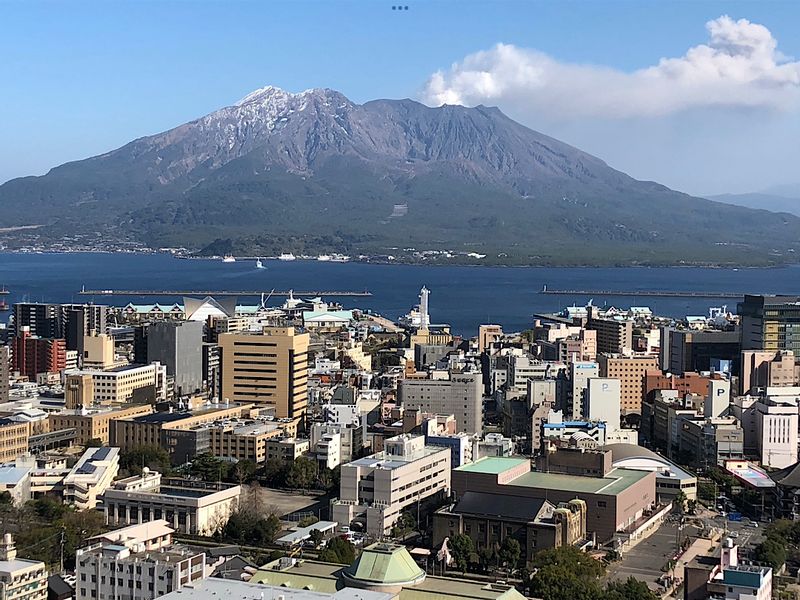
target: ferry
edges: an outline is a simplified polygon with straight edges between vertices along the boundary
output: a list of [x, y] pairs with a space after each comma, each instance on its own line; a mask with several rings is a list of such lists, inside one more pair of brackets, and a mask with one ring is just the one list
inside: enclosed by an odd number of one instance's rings
[[9, 305], [6, 301], [2, 300], [0, 300], [0, 311], [8, 311], [10, 310]]
[[319, 255], [317, 258], [318, 261], [329, 261], [331, 260], [331, 256], [330, 255], [322, 254], [323, 255]]
[[334, 262], [339, 262], [341, 263], [350, 261], [350, 257], [345, 255], [339, 254], [335, 254], [331, 256], [331, 261]]
[[231, 263], [236, 262], [236, 260], [234, 256], [230, 255], [225, 255], [222, 260], [225, 263]]
[[265, 268], [260, 258], [257, 258], [256, 263], [256, 268], [259, 269], [263, 269]]
[[296, 260], [296, 258], [294, 254], [290, 253], [283, 253], [277, 258], [280, 260], [287, 261], [291, 261]]

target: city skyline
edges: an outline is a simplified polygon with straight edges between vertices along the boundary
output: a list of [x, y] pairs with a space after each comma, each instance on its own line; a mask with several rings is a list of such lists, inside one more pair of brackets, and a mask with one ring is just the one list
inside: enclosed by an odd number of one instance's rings
[[11, 31], [0, 44], [7, 61], [0, 69], [0, 75], [11, 86], [6, 96], [7, 110], [16, 117], [0, 124], [4, 144], [0, 161], [0, 181], [42, 173], [62, 163], [106, 152], [138, 137], [165, 130], [229, 104], [265, 84], [296, 91], [314, 87], [333, 87], [359, 103], [378, 98], [411, 98], [433, 105], [448, 103], [495, 105], [527, 126], [577, 146], [637, 178], [656, 181], [692, 194], [758, 191], [780, 186], [793, 191], [796, 137], [800, 127], [800, 64], [794, 60], [800, 49], [791, 32], [800, 19], [800, 10], [789, 3], [704, 2], [671, 6], [654, 3], [525, 3], [437, 2], [408, 4], [409, 10], [392, 10], [391, 2], [234, 3], [179, 3], [98, 5], [89, 1], [67, 5], [9, 2], [1, 7]]

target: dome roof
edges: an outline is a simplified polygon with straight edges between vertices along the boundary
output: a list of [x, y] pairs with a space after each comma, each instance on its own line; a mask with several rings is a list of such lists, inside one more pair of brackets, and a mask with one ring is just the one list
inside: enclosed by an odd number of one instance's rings
[[668, 464], [668, 460], [656, 453], [648, 449], [634, 444], [618, 443], [616, 444], [609, 444], [601, 447], [600, 450], [610, 450], [612, 454], [612, 462], [635, 458], [642, 458], [649, 459]]
[[349, 586], [378, 590], [416, 585], [425, 579], [425, 572], [418, 566], [404, 546], [387, 543], [378, 543], [368, 546], [351, 566], [344, 569], [341, 574]]

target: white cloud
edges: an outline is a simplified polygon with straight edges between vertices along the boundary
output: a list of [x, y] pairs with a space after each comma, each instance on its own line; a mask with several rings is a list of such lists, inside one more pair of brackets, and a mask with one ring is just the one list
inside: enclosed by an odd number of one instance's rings
[[744, 19], [735, 21], [726, 15], [705, 24], [710, 38], [707, 44], [693, 46], [680, 58], [662, 58], [656, 65], [629, 73], [608, 67], [561, 62], [539, 51], [503, 44], [467, 56], [448, 70], [433, 73], [422, 92], [422, 100], [432, 105], [451, 104], [499, 104], [517, 113], [564, 118], [581, 116], [615, 118], [662, 116], [693, 108], [724, 107], [762, 108], [789, 110], [800, 107], [800, 63], [786, 58], [777, 49], [777, 42], [767, 28]]

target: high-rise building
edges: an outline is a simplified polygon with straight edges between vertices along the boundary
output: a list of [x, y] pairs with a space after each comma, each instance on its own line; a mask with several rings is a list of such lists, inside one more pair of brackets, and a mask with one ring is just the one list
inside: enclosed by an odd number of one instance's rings
[[81, 343], [82, 351], [80, 354], [80, 363], [83, 368], [104, 370], [112, 368], [115, 363], [114, 341], [108, 334], [93, 334], [84, 336]]
[[398, 399], [403, 409], [417, 409], [428, 414], [453, 414], [456, 420], [458, 431], [482, 434], [483, 426], [482, 385], [480, 373], [457, 373], [451, 372], [448, 379], [407, 379], [399, 381], [398, 390]]
[[66, 340], [67, 350], [76, 350], [82, 353], [84, 349], [82, 344], [85, 336], [105, 334], [107, 328], [108, 306], [91, 304], [67, 304], [62, 306], [62, 335]]
[[479, 326], [478, 343], [478, 349], [480, 353], [486, 350], [494, 343], [501, 339], [503, 335], [502, 327], [499, 325], [486, 324]]
[[14, 303], [13, 312], [15, 330], [18, 336], [22, 330], [27, 327], [30, 335], [45, 338], [59, 338], [63, 337], [61, 305], [45, 303], [23, 303]]
[[86, 406], [91, 406], [94, 402], [94, 388], [92, 375], [88, 373], [67, 374], [64, 388], [65, 394], [65, 408], [70, 409], [75, 409]]
[[599, 377], [599, 365], [595, 362], [579, 362], [577, 361], [570, 364], [570, 388], [571, 392], [567, 404], [567, 408], [573, 418], [576, 419], [583, 417], [583, 407], [589, 378]]
[[9, 398], [9, 392], [10, 382], [9, 377], [11, 357], [10, 356], [9, 347], [4, 345], [0, 345], [0, 403], [8, 402]]
[[791, 350], [800, 355], [800, 296], [781, 296], [745, 295], [744, 301], [738, 304], [737, 311], [741, 318], [740, 328], [741, 350]]
[[202, 352], [204, 323], [197, 321], [183, 321], [170, 320], [150, 324], [147, 333], [147, 362], [157, 361], [166, 366], [168, 376], [174, 378], [175, 391], [180, 395], [189, 394], [203, 388], [203, 376], [202, 372], [203, 358]]
[[48, 573], [43, 562], [19, 558], [11, 534], [5, 533], [0, 544], [0, 580], [2, 584], [2, 597], [6, 600], [46, 600], [48, 596]]
[[597, 353], [620, 353], [632, 350], [633, 344], [633, 322], [625, 319], [613, 319], [591, 318], [586, 327], [597, 332], [596, 349]]
[[601, 377], [619, 379], [621, 383], [621, 407], [623, 414], [634, 413], [641, 414], [641, 407], [644, 391], [645, 376], [648, 370], [656, 369], [658, 365], [658, 355], [633, 355], [601, 354], [598, 359]]
[[621, 392], [621, 383], [619, 379], [603, 378], [589, 378], [588, 383], [584, 416], [591, 421], [606, 421], [606, 434], [620, 430]]
[[736, 362], [739, 356], [739, 333], [735, 331], [717, 331], [669, 330], [662, 333], [661, 345], [669, 349], [661, 352], [663, 356], [668, 357], [665, 370], [677, 375], [681, 375], [688, 372], [697, 372], [710, 371], [714, 359]]
[[247, 332], [220, 334], [219, 340], [221, 363], [222, 398], [237, 403], [252, 403], [262, 406], [274, 406], [277, 418], [301, 418], [306, 412], [308, 397], [307, 379], [309, 334], [296, 332], [293, 327], [266, 327], [260, 332]]
[[53, 373], [63, 371], [66, 367], [66, 351], [65, 340], [47, 338], [33, 337], [27, 329], [23, 328], [14, 339], [12, 357], [12, 370], [26, 376], [32, 381], [36, 381], [36, 376], [41, 373]]

